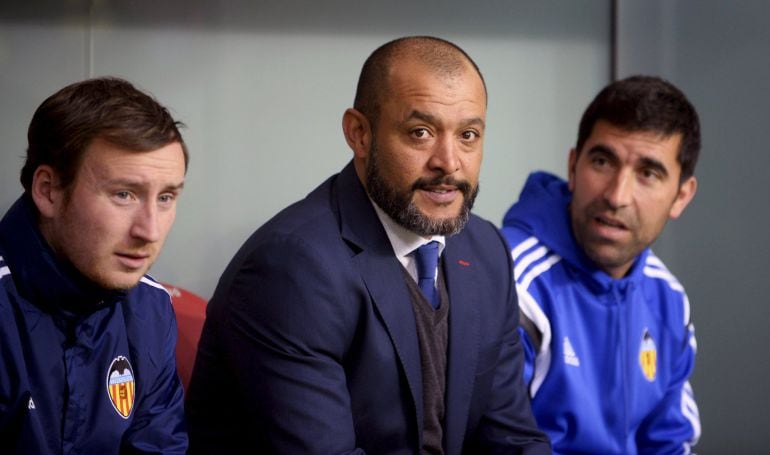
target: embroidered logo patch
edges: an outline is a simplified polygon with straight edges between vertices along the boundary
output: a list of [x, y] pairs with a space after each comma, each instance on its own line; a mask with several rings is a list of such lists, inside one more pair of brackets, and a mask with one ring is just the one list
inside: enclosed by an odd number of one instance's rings
[[565, 363], [576, 367], [580, 367], [580, 361], [568, 337], [565, 336], [563, 340], [564, 360]]
[[648, 329], [645, 328], [642, 339], [639, 351], [639, 357], [640, 365], [643, 375], [648, 381], [653, 382], [656, 377], [657, 354], [655, 341], [650, 334]]
[[134, 404], [135, 394], [135, 382], [132, 368], [127, 358], [123, 356], [118, 356], [113, 360], [108, 369], [107, 378], [107, 390], [114, 408], [120, 416], [126, 419], [130, 416]]

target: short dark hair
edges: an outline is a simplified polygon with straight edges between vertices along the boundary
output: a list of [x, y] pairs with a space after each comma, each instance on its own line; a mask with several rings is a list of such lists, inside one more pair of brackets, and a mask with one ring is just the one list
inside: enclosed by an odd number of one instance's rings
[[658, 77], [637, 75], [609, 84], [597, 95], [585, 111], [580, 122], [576, 150], [579, 154], [597, 122], [603, 120], [618, 128], [632, 132], [645, 131], [660, 133], [663, 137], [669, 137], [675, 134], [682, 134], [682, 140], [677, 158], [681, 168], [680, 183], [693, 175], [701, 146], [700, 128], [698, 114], [693, 106], [679, 89], [669, 82]]
[[144, 93], [125, 80], [112, 77], [103, 77], [83, 81], [66, 86], [46, 99], [35, 111], [28, 130], [28, 146], [26, 160], [21, 172], [20, 180], [26, 192], [30, 192], [34, 173], [40, 165], [49, 165], [58, 173], [62, 189], [66, 188], [74, 181], [85, 151], [96, 138], [127, 150], [141, 152], [154, 150], [175, 142], [180, 143], [184, 152], [185, 170], [189, 161], [188, 152], [179, 130], [184, 125], [171, 117], [169, 111], [148, 94]]
[[470, 64], [481, 79], [486, 96], [486, 85], [483, 77], [478, 67], [468, 54], [458, 46], [444, 39], [428, 36], [410, 36], [396, 39], [382, 45], [372, 52], [363, 65], [359, 78], [354, 103], [354, 108], [365, 115], [372, 124], [376, 123], [379, 117], [382, 99], [389, 90], [389, 81], [388, 76], [393, 63], [402, 58], [412, 56], [418, 59], [431, 69], [439, 74], [451, 76], [460, 74], [466, 69], [466, 63]]

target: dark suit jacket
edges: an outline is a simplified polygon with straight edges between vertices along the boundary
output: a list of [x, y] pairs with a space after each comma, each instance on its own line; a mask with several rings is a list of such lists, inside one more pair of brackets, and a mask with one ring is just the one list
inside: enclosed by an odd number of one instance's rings
[[[404, 276], [384, 230], [351, 164], [302, 200], [284, 210], [258, 230], [244, 244], [222, 276], [208, 308], [187, 402], [192, 452], [224, 452], [241, 447], [253, 448], [255, 453], [419, 453], [423, 416], [421, 366], [414, 316]], [[549, 453], [546, 437], [536, 429], [522, 380], [522, 352], [517, 333], [518, 310], [508, 249], [494, 226], [473, 215], [463, 232], [448, 238], [442, 258], [450, 304], [444, 448], [447, 453], [517, 453], [521, 447], [535, 453]]]

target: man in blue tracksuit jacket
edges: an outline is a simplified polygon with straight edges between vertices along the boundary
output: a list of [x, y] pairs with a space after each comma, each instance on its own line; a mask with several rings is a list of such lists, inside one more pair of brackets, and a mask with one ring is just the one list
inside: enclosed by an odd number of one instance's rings
[[581, 121], [577, 147], [570, 152], [568, 182], [542, 171], [530, 174], [518, 202], [506, 213], [502, 230], [512, 250], [522, 315], [520, 329], [526, 348], [526, 376], [538, 425], [551, 437], [554, 453], [634, 454], [639, 453], [689, 453], [701, 433], [698, 411], [688, 379], [693, 369], [696, 348], [689, 303], [683, 287], [649, 248], [668, 220], [678, 217], [695, 194], [696, 182], [693, 173], [701, 143], [697, 113], [679, 90], [659, 78], [637, 76], [608, 85], [589, 105]]
[[29, 128], [29, 147], [21, 178], [25, 191], [0, 221], [0, 453], [48, 454], [67, 453], [185, 453], [187, 446], [182, 387], [175, 366], [176, 325], [170, 297], [163, 287], [144, 274], [153, 262], [174, 219], [175, 203], [185, 176], [187, 155], [176, 124], [166, 109], [127, 82], [104, 77], [73, 84], [52, 95], [37, 109]]

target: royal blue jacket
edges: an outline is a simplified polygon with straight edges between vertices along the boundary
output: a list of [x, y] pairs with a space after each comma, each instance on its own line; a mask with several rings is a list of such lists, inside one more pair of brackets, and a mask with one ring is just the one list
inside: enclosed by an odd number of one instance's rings
[[70, 267], [58, 262], [36, 227], [31, 201], [22, 196], [0, 222], [0, 453], [51, 454], [184, 453], [188, 447], [183, 411], [183, 392], [175, 367], [176, 324], [169, 296], [160, 285], [148, 278], [143, 278], [138, 286], [126, 292], [106, 292], [89, 284]]
[[578, 246], [572, 234], [568, 209], [571, 198], [566, 182], [550, 174], [534, 173], [529, 178], [517, 203], [506, 214], [502, 231], [511, 246], [522, 316], [520, 329], [526, 350], [525, 379], [528, 383], [534, 412], [540, 428], [549, 433], [555, 453], [639, 454], [688, 453], [700, 435], [698, 412], [688, 380], [694, 365], [696, 346], [687, 297], [682, 286], [649, 249], [642, 251], [625, 278], [614, 279], [596, 267]]

